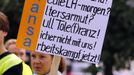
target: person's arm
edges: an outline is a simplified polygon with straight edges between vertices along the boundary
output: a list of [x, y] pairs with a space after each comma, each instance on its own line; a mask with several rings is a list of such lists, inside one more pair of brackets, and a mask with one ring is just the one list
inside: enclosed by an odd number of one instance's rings
[[22, 68], [22, 63], [21, 63], [17, 65], [12, 67], [5, 72], [4, 73], [3, 75], [22, 75], [23, 67]]

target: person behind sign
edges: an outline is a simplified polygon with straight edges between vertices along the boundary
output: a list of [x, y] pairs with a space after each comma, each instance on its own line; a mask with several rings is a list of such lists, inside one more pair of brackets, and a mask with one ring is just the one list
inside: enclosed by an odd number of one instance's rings
[[11, 53], [5, 48], [4, 44], [4, 40], [7, 34], [8, 34], [9, 28], [9, 22], [7, 16], [2, 12], [0, 12], [0, 75], [32, 75], [32, 72], [29, 66], [28, 66], [18, 57], [14, 54]]
[[30, 52], [28, 51], [27, 51], [23, 48], [18, 48], [16, 45], [16, 41], [18, 40], [14, 39], [8, 39], [5, 43], [5, 48], [10, 51], [10, 52], [15, 54], [20, 58], [27, 64], [30, 65], [30, 57], [28, 53]]
[[26, 61], [26, 57], [27, 59], [26, 54], [26, 50], [21, 48], [17, 48], [16, 45], [16, 39], [10, 39], [6, 41], [5, 46], [6, 49], [15, 54], [19, 57], [24, 61]]
[[[33, 75], [48, 75], [50, 71], [51, 65], [52, 65], [53, 55], [43, 53], [34, 51], [32, 51], [31, 54], [31, 65], [32, 69], [35, 74]], [[66, 66], [65, 62], [63, 58], [61, 58], [60, 65], [59, 64], [58, 74], [56, 75], [62, 75], [62, 74], [65, 70]]]

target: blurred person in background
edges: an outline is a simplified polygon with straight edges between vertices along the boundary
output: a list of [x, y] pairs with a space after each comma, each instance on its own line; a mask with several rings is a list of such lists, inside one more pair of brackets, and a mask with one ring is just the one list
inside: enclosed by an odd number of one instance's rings
[[0, 75], [12, 75], [10, 74], [15, 75], [32, 75], [32, 72], [29, 66], [24, 63], [23, 60], [22, 60], [14, 54], [10, 53], [5, 47], [4, 42], [6, 36], [7, 36], [9, 29], [9, 22], [7, 16], [2, 12], [0, 12]]
[[17, 48], [16, 43], [17, 40], [15, 39], [8, 39], [5, 43], [5, 45], [6, 49], [15, 54], [19, 57], [27, 64], [30, 66], [30, 51], [28, 51], [22, 48]]
[[[49, 74], [53, 59], [53, 55], [43, 53], [39, 52], [37, 52], [33, 51], [32, 53], [31, 51], [31, 65], [32, 69], [35, 74], [33, 75], [48, 75]], [[57, 75], [63, 75], [64, 70], [65, 72], [66, 66], [65, 62], [63, 58], [62, 57], [59, 65], [59, 67]]]
[[8, 39], [5, 44], [6, 49], [15, 54], [19, 57], [27, 64], [30, 66], [30, 51], [28, 51], [22, 48], [17, 48], [16, 43], [17, 40], [15, 39]]
[[5, 46], [6, 49], [15, 54], [19, 57], [24, 61], [28, 60], [27, 59], [26, 54], [26, 50], [22, 48], [17, 48], [16, 45], [16, 39], [10, 39], [6, 41]]

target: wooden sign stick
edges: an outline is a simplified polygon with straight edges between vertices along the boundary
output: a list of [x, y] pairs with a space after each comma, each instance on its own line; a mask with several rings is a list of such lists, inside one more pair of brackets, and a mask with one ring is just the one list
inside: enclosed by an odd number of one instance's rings
[[57, 75], [57, 73], [59, 66], [61, 58], [61, 56], [54, 56], [53, 59], [52, 66], [51, 64], [50, 74], [48, 75]]

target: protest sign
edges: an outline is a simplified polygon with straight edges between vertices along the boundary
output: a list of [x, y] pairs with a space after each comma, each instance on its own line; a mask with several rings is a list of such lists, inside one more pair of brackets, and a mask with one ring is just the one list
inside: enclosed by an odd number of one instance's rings
[[33, 0], [26, 0], [25, 3], [24, 9], [23, 11], [22, 18], [18, 35], [17, 40], [17, 46], [22, 48], [26, 48], [28, 50], [34, 50], [38, 51], [55, 55], [63, 56], [69, 58], [77, 60], [79, 60], [91, 63], [98, 63], [100, 59], [101, 53], [102, 48], [106, 30], [112, 2], [112, 0]]

